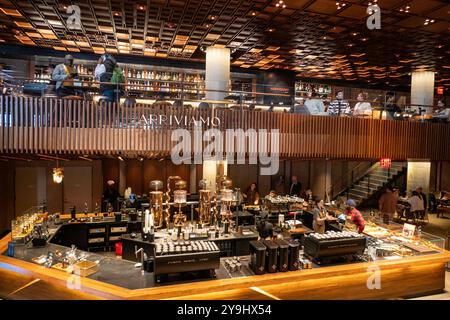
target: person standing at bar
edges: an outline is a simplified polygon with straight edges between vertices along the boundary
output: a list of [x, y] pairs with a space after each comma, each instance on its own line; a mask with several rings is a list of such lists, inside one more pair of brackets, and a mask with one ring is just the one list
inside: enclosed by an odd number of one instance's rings
[[52, 80], [56, 81], [56, 93], [58, 97], [63, 97], [76, 94], [75, 93], [74, 89], [65, 86], [66, 81], [72, 80], [78, 76], [78, 74], [74, 65], [74, 59], [72, 55], [69, 54], [64, 57], [64, 63], [57, 65], [53, 71], [52, 76]]
[[291, 179], [291, 183], [289, 191], [289, 195], [292, 196], [300, 196], [301, 190], [302, 190], [302, 186], [300, 182], [298, 182], [297, 177], [298, 176], [292, 176]]
[[346, 113], [347, 115], [351, 114], [351, 109], [349, 103], [345, 100], [344, 99], [344, 93], [342, 90], [338, 90], [336, 95], [336, 99], [331, 102], [328, 108], [328, 111], [329, 115], [334, 116], [344, 116]]
[[108, 54], [104, 54], [99, 58], [98, 63], [95, 69], [94, 73], [94, 77], [100, 81], [100, 91], [103, 97], [103, 100], [109, 102], [116, 102], [116, 86], [110, 83], [113, 75], [114, 70], [116, 67], [117, 63], [114, 57]]
[[398, 196], [398, 190], [393, 186], [389, 185], [386, 189], [386, 190], [381, 196], [379, 200], [379, 209], [381, 213], [383, 218], [383, 222], [386, 224], [389, 224], [393, 217], [395, 213], [397, 208]]

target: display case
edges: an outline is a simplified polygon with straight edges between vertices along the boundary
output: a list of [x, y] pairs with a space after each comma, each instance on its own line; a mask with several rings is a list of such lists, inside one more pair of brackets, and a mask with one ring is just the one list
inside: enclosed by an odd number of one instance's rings
[[445, 247], [445, 239], [428, 233], [422, 232], [420, 227], [411, 225], [411, 229], [400, 224], [392, 222], [386, 224], [378, 217], [368, 217], [365, 225], [364, 234], [368, 237], [367, 250], [367, 254], [370, 260], [392, 260], [405, 257], [416, 256], [439, 253], [443, 251]]

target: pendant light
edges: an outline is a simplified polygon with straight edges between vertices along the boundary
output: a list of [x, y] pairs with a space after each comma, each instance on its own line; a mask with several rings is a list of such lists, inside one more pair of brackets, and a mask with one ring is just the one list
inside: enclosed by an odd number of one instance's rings
[[53, 173], [52, 178], [53, 176], [53, 182], [59, 184], [63, 181], [64, 176], [64, 172], [63, 168], [59, 167], [58, 157], [56, 155], [56, 166], [57, 167], [53, 168]]

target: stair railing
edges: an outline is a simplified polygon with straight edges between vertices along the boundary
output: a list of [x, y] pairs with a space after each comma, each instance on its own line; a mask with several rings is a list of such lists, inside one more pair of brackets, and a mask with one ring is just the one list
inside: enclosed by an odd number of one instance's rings
[[[348, 170], [347, 170], [336, 179], [333, 182], [327, 189], [325, 193], [326, 199], [334, 198], [334, 196], [345, 192], [348, 200], [349, 188], [357, 181], [363, 177], [368, 173], [374, 170], [374, 167], [379, 163], [371, 161], [368, 169], [363, 171], [363, 173], [358, 173], [362, 167], [367, 163], [363, 162], [360, 163]], [[344, 188], [341, 188], [338, 192], [334, 193], [333, 191], [340, 182], [341, 184], [343, 180], [347, 181]], [[350, 182], [347, 178], [350, 173]]]

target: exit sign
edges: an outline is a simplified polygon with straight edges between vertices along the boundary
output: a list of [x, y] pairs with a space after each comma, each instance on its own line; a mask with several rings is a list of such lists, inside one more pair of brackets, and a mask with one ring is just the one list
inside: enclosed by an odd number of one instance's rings
[[444, 87], [440, 86], [436, 88], [436, 91], [438, 95], [443, 95], [444, 93]]
[[392, 163], [392, 160], [389, 158], [384, 158], [380, 159], [380, 164], [381, 168], [390, 168]]

